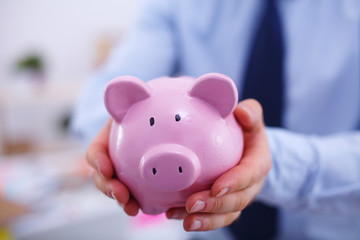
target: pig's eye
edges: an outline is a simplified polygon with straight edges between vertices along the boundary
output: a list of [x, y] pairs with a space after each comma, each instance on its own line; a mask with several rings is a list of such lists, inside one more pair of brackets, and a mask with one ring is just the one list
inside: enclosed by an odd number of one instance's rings
[[155, 122], [154, 117], [151, 117], [149, 121], [150, 122], [150, 126], [153, 126]]
[[181, 116], [178, 114], [176, 114], [175, 117], [175, 119], [177, 122], [181, 120]]

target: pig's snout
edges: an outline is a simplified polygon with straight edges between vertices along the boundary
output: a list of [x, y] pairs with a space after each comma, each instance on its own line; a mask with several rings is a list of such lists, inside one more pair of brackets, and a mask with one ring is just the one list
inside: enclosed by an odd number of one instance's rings
[[200, 172], [199, 160], [196, 154], [189, 149], [183, 146], [175, 144], [163, 144], [152, 147], [143, 157], [141, 163], [142, 176], [147, 183], [153, 187], [162, 191], [169, 192], [173, 192], [183, 190], [191, 186], [197, 178]]

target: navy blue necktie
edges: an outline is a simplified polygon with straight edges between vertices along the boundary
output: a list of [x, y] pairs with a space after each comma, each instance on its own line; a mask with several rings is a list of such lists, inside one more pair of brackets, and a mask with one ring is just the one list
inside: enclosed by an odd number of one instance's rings
[[[253, 42], [252, 50], [249, 59], [243, 87], [242, 95], [240, 99], [253, 98], [259, 101], [263, 107], [264, 121], [267, 126], [282, 126], [283, 95], [283, 58], [284, 52], [281, 27], [276, 7], [275, 0], [266, 0], [263, 16], [261, 20]], [[246, 240], [251, 239], [273, 239], [276, 235], [278, 226], [277, 215], [277, 209], [258, 202], [255, 202], [243, 210], [239, 219], [229, 227], [238, 239]]]
[[255, 37], [251, 54], [249, 60], [242, 93], [242, 99], [251, 98], [257, 99], [262, 105], [264, 113], [264, 121], [267, 126], [273, 126], [277, 127], [282, 125], [283, 95], [283, 57], [284, 53], [281, 26], [276, 7], [275, 0], [265, 0], [267, 4], [264, 10], [263, 18], [259, 25], [259, 29]]

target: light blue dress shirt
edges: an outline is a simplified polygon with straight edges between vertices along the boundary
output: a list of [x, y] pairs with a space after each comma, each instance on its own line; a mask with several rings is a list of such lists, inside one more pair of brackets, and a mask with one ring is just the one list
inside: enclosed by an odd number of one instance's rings
[[[284, 38], [286, 45], [285, 68], [285, 91], [286, 108], [284, 114], [285, 129], [275, 128], [267, 128], [273, 159], [273, 166], [257, 199], [281, 207], [281, 218], [279, 239], [360, 239], [360, 60], [360, 0], [278, 0], [279, 13], [282, 19]], [[161, 76], [177, 73], [196, 77], [209, 72], [218, 72], [231, 76], [241, 92], [243, 79], [251, 43], [265, 2], [261, 0], [149, 0], [144, 6], [139, 19], [128, 39], [116, 48], [103, 68], [93, 75], [85, 88], [74, 113], [73, 128], [90, 141], [104, 124], [109, 117], [103, 105], [103, 90], [108, 81], [119, 75], [134, 75], [146, 81]]]

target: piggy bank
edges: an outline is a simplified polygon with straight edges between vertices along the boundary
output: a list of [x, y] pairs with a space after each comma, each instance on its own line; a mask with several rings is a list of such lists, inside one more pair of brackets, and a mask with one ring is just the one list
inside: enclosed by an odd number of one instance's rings
[[146, 83], [139, 79], [129, 76], [125, 76], [114, 79], [107, 85], [104, 99], [106, 108], [114, 120], [110, 131], [109, 148], [109, 154], [118, 178], [126, 185], [144, 213], [154, 215], [164, 212], [170, 208], [184, 206], [187, 198], [190, 194], [210, 188], [213, 182], [226, 171], [238, 164], [241, 158], [243, 149], [243, 133], [233, 114], [234, 109], [237, 103], [238, 96], [235, 84], [229, 77], [216, 73], [209, 73], [198, 78], [184, 77], [171, 78], [167, 77], [158, 78]]

